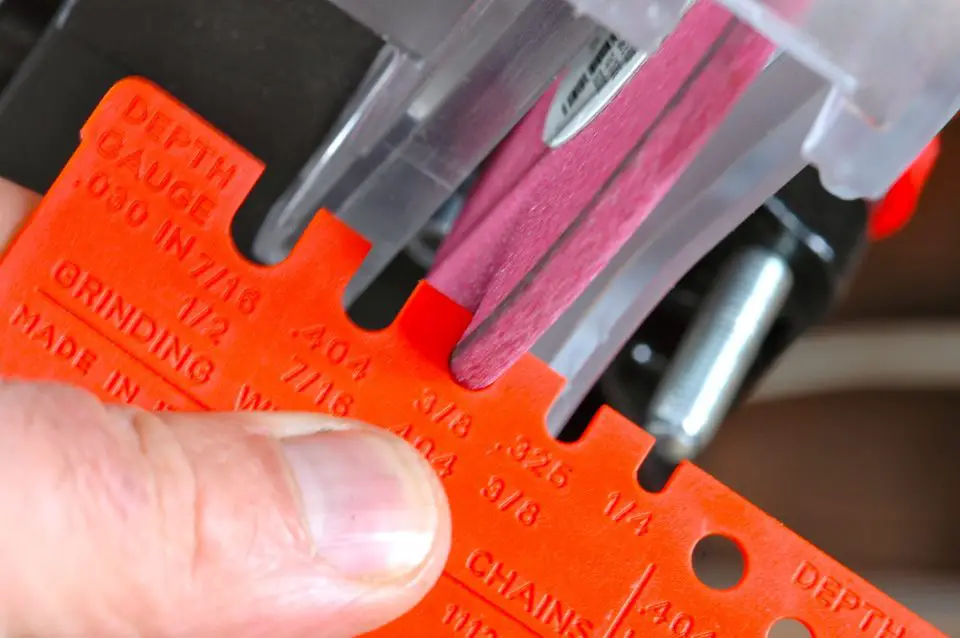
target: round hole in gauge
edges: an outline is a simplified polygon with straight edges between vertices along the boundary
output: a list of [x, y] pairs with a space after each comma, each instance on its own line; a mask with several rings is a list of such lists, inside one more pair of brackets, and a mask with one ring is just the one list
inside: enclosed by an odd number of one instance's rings
[[767, 633], [767, 638], [813, 638], [813, 633], [807, 625], [800, 621], [792, 618], [784, 618], [777, 621], [772, 625]]
[[727, 590], [733, 588], [743, 580], [745, 573], [746, 561], [743, 549], [736, 541], [727, 536], [716, 534], [712, 534], [701, 539], [694, 548], [691, 557], [693, 570], [701, 583], [714, 590]]

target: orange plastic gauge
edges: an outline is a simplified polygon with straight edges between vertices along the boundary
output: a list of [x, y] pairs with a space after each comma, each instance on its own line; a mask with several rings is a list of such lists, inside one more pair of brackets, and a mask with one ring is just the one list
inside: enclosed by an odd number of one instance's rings
[[[662, 494], [645, 494], [636, 480], [638, 465], [651, 448], [652, 438], [613, 411], [603, 409], [578, 443], [556, 443], [545, 430], [545, 414], [563, 381], [544, 364], [528, 355], [491, 388], [474, 393], [458, 386], [447, 373], [450, 353], [469, 320], [468, 313], [425, 284], [420, 286], [390, 329], [368, 333], [349, 322], [340, 303], [346, 284], [365, 256], [366, 242], [328, 214], [319, 214], [289, 259], [276, 267], [252, 266], [237, 253], [228, 234], [232, 216], [260, 175], [261, 164], [152, 84], [131, 78], [113, 87], [84, 128], [79, 149], [0, 263], [1, 373], [6, 376], [63, 380], [91, 389], [105, 399], [157, 410], [318, 410], [375, 423], [410, 441], [432, 464], [448, 489], [454, 518], [454, 547], [441, 582], [419, 607], [375, 636], [413, 636], [613, 638], [762, 638], [780, 618], [798, 619], [818, 638], [909, 638], [942, 634], [692, 465], [681, 466]], [[729, 590], [714, 590], [699, 581], [691, 565], [694, 546], [711, 534], [735, 540], [745, 556], [745, 576]]]

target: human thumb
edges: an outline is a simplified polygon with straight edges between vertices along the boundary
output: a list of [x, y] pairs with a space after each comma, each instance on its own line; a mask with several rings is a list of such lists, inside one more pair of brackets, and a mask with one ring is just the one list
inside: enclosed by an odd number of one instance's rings
[[125, 407], [106, 406], [85, 392], [64, 386], [0, 382], [0, 636], [227, 636], [234, 637], [353, 636], [375, 629], [407, 611], [432, 587], [443, 568], [450, 542], [449, 510], [434, 472], [407, 444], [376, 428], [316, 415], [286, 414], [149, 413]]

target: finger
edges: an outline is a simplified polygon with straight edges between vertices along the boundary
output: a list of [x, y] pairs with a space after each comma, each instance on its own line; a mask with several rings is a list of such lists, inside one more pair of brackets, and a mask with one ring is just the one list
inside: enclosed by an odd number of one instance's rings
[[317, 415], [146, 413], [134, 409], [104, 406], [85, 392], [62, 386], [9, 383], [0, 385], [0, 587], [0, 636], [228, 636], [233, 637], [354, 636], [381, 626], [413, 607], [433, 585], [441, 572], [450, 543], [449, 511], [436, 475], [411, 447], [381, 430]]
[[26, 216], [40, 201], [39, 195], [4, 179], [0, 178], [0, 248], [4, 247], [10, 240]]

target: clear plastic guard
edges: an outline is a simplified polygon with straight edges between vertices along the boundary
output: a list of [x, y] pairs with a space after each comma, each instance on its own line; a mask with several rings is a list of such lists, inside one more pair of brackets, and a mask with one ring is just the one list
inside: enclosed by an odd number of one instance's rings
[[803, 139], [814, 121], [830, 85], [789, 56], [781, 56], [773, 60], [724, 121], [710, 141], [661, 202], [582, 295], [535, 345], [532, 351], [569, 381], [548, 414], [548, 427], [558, 433], [638, 327], [672, 287], [699, 260], [804, 166], [800, 151]]
[[[830, 82], [833, 89], [804, 144], [804, 156], [819, 168], [825, 187], [844, 198], [881, 196], [960, 107], [960, 13], [954, 0], [717, 0], [776, 43], [783, 50]], [[682, 0], [569, 0], [575, 8], [633, 43], [649, 41], [651, 30], [672, 28], [686, 3]]]
[[[534, 351], [571, 381], [551, 414], [552, 427], [562, 423], [652, 306], [689, 266], [808, 161], [818, 166], [825, 186], [840, 197], [880, 197], [960, 107], [960, 14], [949, 0], [716, 0], [771, 39], [787, 56], [771, 67], [726, 126], [682, 179], [658, 209], [664, 225], [648, 224]], [[253, 248], [258, 258], [270, 263], [283, 259], [319, 207], [327, 207], [372, 242], [372, 250], [346, 293], [349, 304], [416, 235], [602, 26], [618, 34], [642, 51], [653, 52], [695, 0], [403, 0], [330, 0], [383, 36], [386, 45], [337, 125], [281, 201], [271, 210]]]
[[592, 21], [579, 15], [563, 0], [411, 0], [395, 5], [377, 0], [333, 0], [340, 7], [383, 36], [386, 44], [336, 126], [285, 194], [270, 211], [254, 243], [255, 257], [269, 264], [284, 259], [318, 208], [328, 208], [372, 243], [370, 253], [348, 288], [345, 301], [349, 304], [374, 280], [503, 138], [561, 70], [598, 29]]
[[[371, 252], [349, 287], [345, 301], [349, 304], [370, 284], [497, 145], [567, 64], [600, 29], [594, 21], [576, 11], [567, 0], [408, 0], [397, 4], [378, 0], [330, 0], [383, 37], [386, 45], [336, 126], [284, 196], [274, 205], [254, 242], [255, 257], [269, 264], [284, 259], [318, 208], [328, 208], [371, 242]], [[669, 1], [670, 11], [653, 11], [635, 20], [630, 28], [636, 49], [653, 52], [692, 0]]]
[[407, 0], [399, 4], [376, 0], [330, 0], [384, 37], [386, 48], [339, 125], [267, 219], [255, 246], [257, 257], [270, 263], [282, 259], [319, 206], [330, 208], [373, 243], [373, 251], [348, 291], [348, 302], [367, 286], [455, 191], [590, 37], [598, 24], [621, 35], [639, 49], [653, 51], [694, 1], [718, 1], [775, 42], [782, 50], [826, 80], [832, 88], [803, 144], [803, 157], [818, 167], [825, 186], [839, 197], [880, 198], [960, 107], [960, 13], [951, 0]]

